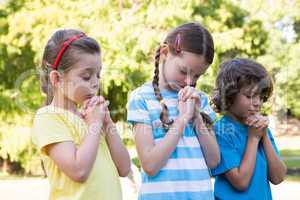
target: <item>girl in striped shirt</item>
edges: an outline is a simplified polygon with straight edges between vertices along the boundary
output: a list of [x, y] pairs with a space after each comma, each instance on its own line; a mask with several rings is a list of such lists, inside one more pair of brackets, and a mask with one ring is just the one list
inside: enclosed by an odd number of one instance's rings
[[179, 26], [170, 32], [164, 42], [156, 51], [154, 77], [152, 83], [146, 83], [132, 92], [130, 98], [128, 105], [128, 122], [133, 125], [133, 131], [135, 139], [138, 156], [140, 160], [142, 168], [142, 182], [139, 194], [139, 199], [146, 200], [169, 200], [173, 199], [188, 200], [194, 199], [201, 200], [213, 200], [212, 188], [210, 180], [209, 168], [213, 168], [218, 164], [220, 159], [219, 150], [213, 131], [210, 127], [211, 123], [215, 118], [215, 114], [209, 105], [207, 96], [204, 93], [196, 91], [195, 87], [197, 79], [207, 70], [208, 66], [212, 63], [214, 54], [214, 47], [212, 38], [209, 32], [198, 23], [189, 23]]

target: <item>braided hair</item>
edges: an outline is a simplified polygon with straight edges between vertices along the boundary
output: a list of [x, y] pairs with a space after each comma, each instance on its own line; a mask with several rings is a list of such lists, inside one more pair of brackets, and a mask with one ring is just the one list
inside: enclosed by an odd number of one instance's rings
[[[177, 27], [168, 34], [164, 42], [164, 44], [168, 45], [171, 54], [175, 55], [179, 55], [183, 51], [189, 52], [204, 56], [207, 63], [210, 64], [213, 62], [214, 52], [214, 45], [212, 37], [210, 33], [201, 25], [197, 23], [194, 22], [190, 23], [183, 24]], [[160, 56], [161, 46], [156, 50], [155, 57], [155, 65], [154, 74], [153, 78], [152, 83], [154, 89], [154, 93], [156, 97], [159, 101], [162, 107], [162, 111], [160, 115], [160, 119], [162, 122], [164, 128], [167, 129], [172, 125], [173, 121], [169, 119], [168, 112], [168, 108], [163, 99], [159, 87], [159, 70]], [[202, 112], [201, 111], [201, 116], [202, 116], [206, 124], [211, 125], [212, 121], [208, 115]]]

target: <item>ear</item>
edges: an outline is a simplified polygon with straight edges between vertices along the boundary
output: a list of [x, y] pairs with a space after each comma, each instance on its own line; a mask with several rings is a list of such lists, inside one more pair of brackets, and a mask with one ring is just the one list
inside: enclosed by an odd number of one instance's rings
[[162, 44], [160, 50], [160, 58], [163, 60], [165, 60], [170, 50], [168, 45], [166, 44]]
[[49, 75], [51, 84], [55, 87], [60, 83], [62, 79], [61, 78], [61, 74], [56, 70], [52, 70], [54, 71], [51, 71]]

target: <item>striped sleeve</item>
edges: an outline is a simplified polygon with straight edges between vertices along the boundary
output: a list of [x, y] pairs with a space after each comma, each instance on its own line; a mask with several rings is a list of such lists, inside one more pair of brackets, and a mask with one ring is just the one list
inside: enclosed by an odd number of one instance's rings
[[217, 117], [216, 113], [214, 111], [209, 104], [209, 100], [206, 94], [205, 94], [201, 92], [198, 94], [200, 95], [201, 103], [201, 107], [200, 107], [203, 112], [209, 115], [213, 122], [214, 121], [215, 121]]
[[127, 107], [127, 121], [132, 125], [136, 123], [142, 123], [146, 124], [151, 125], [151, 122], [148, 108], [147, 107], [146, 102], [139, 90], [134, 90], [130, 95]]

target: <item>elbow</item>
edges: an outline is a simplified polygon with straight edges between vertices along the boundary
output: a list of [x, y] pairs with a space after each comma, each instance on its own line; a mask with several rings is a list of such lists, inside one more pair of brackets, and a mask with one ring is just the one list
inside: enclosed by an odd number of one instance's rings
[[132, 163], [128, 162], [130, 164], [128, 164], [124, 167], [119, 167], [118, 172], [119, 176], [122, 177], [127, 177], [130, 172], [131, 168], [131, 164]]
[[242, 180], [233, 185], [235, 189], [241, 192], [243, 192], [247, 190], [249, 185], [249, 182]]
[[287, 168], [286, 165], [283, 165], [283, 169], [282, 169], [281, 173], [277, 173], [276, 176], [270, 177], [269, 181], [270, 179], [270, 181], [273, 185], [277, 185], [283, 182], [287, 172]]
[[284, 177], [276, 177], [278, 178], [274, 178], [271, 180], [270, 181], [273, 185], [277, 185], [283, 182], [284, 181]]
[[80, 171], [78, 171], [73, 174], [74, 175], [68, 176], [75, 182], [82, 183], [86, 182], [87, 178], [88, 180], [89, 175], [90, 174], [82, 170]]
[[157, 174], [159, 170], [156, 169], [153, 164], [142, 164], [143, 171], [148, 175], [151, 176], [155, 176]]
[[149, 176], [152, 177], [156, 175], [158, 171], [154, 170], [148, 169], [147, 170], [143, 168], [145, 173]]
[[284, 172], [282, 174], [275, 177], [272, 177], [270, 180], [270, 181], [273, 185], [277, 185], [283, 182], [285, 178], [286, 172], [287, 174], [287, 169], [285, 168]]
[[212, 159], [208, 162], [207, 163], [208, 168], [212, 169], [216, 167], [217, 167], [220, 162], [220, 154], [217, 155], [213, 158], [215, 159]]

